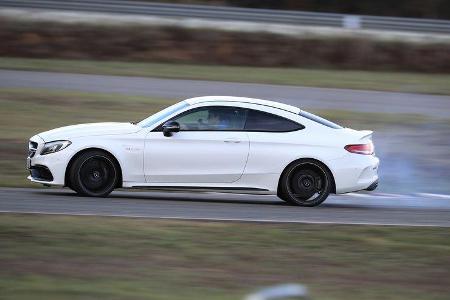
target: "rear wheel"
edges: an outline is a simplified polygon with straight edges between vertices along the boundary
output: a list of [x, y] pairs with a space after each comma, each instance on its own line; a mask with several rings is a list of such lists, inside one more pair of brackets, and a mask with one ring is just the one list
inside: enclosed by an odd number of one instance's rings
[[117, 186], [119, 170], [114, 158], [109, 154], [105, 152], [97, 150], [93, 150], [84, 153], [78, 157], [76, 159], [72, 165], [69, 174], [71, 188], [79, 194], [84, 196], [101, 197], [107, 197], [114, 189]]
[[306, 160], [297, 162], [288, 167], [283, 174], [280, 183], [280, 187], [278, 195], [281, 199], [293, 205], [313, 207], [321, 204], [328, 196], [331, 190], [331, 175], [327, 169], [320, 163], [310, 160]]

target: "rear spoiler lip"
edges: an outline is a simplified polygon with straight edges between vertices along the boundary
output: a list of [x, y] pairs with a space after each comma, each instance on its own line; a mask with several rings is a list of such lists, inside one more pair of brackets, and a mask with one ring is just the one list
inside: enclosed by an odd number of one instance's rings
[[357, 132], [361, 134], [361, 137], [358, 139], [363, 140], [368, 138], [370, 139], [373, 134], [373, 131], [369, 130], [360, 130], [362, 131]]

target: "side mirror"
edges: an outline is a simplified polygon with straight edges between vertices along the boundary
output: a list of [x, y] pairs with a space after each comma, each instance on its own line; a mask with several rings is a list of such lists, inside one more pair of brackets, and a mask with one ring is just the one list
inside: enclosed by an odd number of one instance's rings
[[178, 122], [173, 121], [169, 121], [162, 125], [162, 127], [164, 136], [168, 137], [172, 136], [172, 133], [175, 132], [179, 132], [180, 130], [180, 126]]

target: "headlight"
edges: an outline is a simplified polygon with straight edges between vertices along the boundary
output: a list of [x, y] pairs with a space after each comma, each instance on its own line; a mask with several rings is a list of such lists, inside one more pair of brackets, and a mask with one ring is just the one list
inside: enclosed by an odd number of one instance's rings
[[72, 143], [69, 141], [55, 141], [46, 143], [45, 144], [41, 152], [41, 155], [44, 155], [57, 152], [64, 149], [70, 145]]

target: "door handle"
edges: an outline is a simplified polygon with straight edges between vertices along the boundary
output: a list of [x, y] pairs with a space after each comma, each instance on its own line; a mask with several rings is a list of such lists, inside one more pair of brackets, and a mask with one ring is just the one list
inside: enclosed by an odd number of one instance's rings
[[236, 138], [228, 138], [223, 141], [226, 143], [239, 143], [242, 141]]

